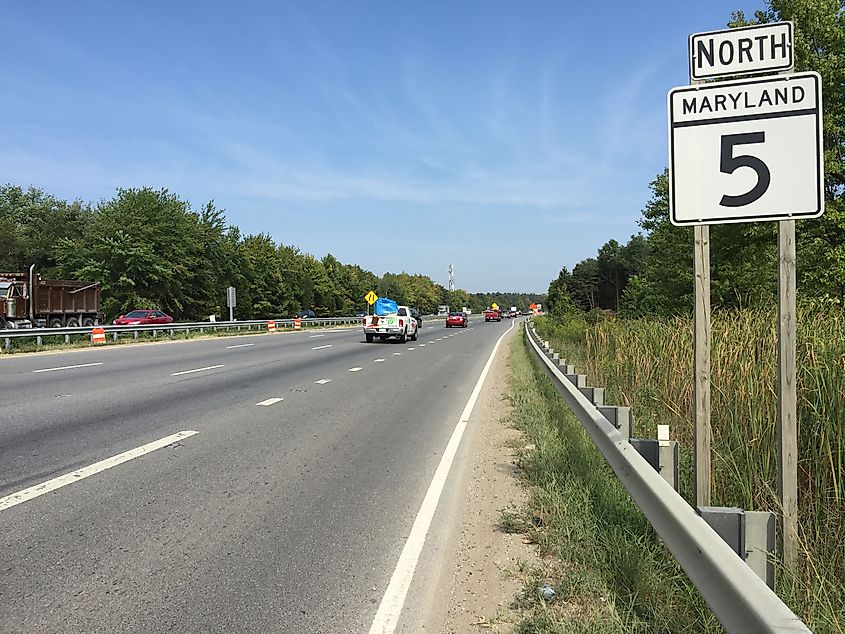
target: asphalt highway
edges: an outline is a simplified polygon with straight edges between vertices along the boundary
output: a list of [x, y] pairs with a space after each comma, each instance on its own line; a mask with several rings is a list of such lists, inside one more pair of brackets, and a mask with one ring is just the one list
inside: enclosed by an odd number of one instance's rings
[[496, 342], [512, 322], [473, 321], [468, 329], [449, 329], [426, 322], [417, 342], [367, 344], [358, 328], [132, 345], [0, 358], [0, 632], [368, 632], [440, 459]]

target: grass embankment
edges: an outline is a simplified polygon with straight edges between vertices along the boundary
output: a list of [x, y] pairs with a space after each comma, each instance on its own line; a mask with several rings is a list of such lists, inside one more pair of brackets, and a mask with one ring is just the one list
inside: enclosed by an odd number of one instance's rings
[[[509, 394], [516, 426], [526, 434], [528, 445], [517, 449], [518, 460], [529, 492], [528, 508], [502, 514], [500, 528], [510, 532], [524, 532], [538, 544], [542, 565], [536, 569], [524, 566], [517, 572], [526, 584], [515, 605], [523, 619], [515, 631], [522, 633], [722, 632], [721, 628], [669, 552], [658, 541], [651, 526], [637, 508], [573, 414], [548, 381], [525, 343], [523, 334], [514, 341], [510, 357], [511, 373]], [[537, 588], [548, 582], [557, 594], [551, 602], [540, 599]]]
[[[779, 565], [777, 593], [816, 632], [842, 632], [845, 628], [845, 552], [841, 540], [845, 530], [845, 315], [839, 310], [802, 308], [797, 321], [800, 565], [793, 575]], [[712, 315], [711, 388], [713, 467], [713, 505], [777, 511], [777, 343], [775, 311], [717, 311]], [[594, 324], [575, 319], [563, 324], [546, 318], [536, 320], [538, 332], [589, 377], [592, 384], [607, 386], [607, 402], [633, 406], [636, 435], [656, 438], [656, 423], [668, 423], [681, 446], [681, 490], [687, 500], [692, 500], [692, 429], [693, 321], [689, 318], [620, 320], [601, 318]]]

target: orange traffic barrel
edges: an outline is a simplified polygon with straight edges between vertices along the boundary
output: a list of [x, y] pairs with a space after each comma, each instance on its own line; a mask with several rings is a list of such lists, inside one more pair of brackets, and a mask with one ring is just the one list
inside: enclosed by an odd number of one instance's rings
[[268, 331], [271, 332], [276, 332], [276, 322], [272, 320], [268, 320]]
[[92, 343], [106, 343], [106, 338], [104, 328], [100, 327], [94, 327], [91, 332], [91, 339]]
[[297, 330], [301, 330], [301, 326], [302, 322], [301, 318], [298, 318], [294, 319], [294, 329]]

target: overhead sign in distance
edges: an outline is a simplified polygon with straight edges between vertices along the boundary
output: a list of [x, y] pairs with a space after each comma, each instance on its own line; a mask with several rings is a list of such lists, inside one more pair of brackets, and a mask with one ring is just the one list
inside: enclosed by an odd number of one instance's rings
[[378, 299], [378, 297], [373, 291], [369, 291], [364, 297], [365, 300], [369, 305], [373, 305]]
[[668, 93], [670, 161], [670, 219], [676, 225], [714, 224], [819, 217], [824, 211], [821, 79], [816, 72], [675, 88]]
[[714, 78], [770, 72], [788, 72], [794, 68], [793, 39], [793, 22], [775, 23], [693, 34], [689, 36], [690, 77], [693, 81]]

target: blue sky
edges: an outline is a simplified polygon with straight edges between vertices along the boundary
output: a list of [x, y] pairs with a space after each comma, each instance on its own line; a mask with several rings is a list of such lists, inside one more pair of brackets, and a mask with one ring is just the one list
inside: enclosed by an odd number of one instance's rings
[[63, 198], [93, 201], [111, 197], [117, 187], [167, 187], [197, 208], [212, 198], [244, 233], [267, 232], [276, 240], [322, 257], [326, 253], [376, 272], [423, 273], [446, 285], [448, 263], [454, 263], [458, 287], [473, 291], [545, 291], [560, 269], [592, 255], [608, 238], [627, 241], [649, 196], [648, 183], [666, 166], [666, 92], [687, 82], [687, 37], [690, 32], [722, 28], [737, 8], [751, 14], [763, 4], [731, 1], [549, 2], [168, 2], [75, 2], [6, 2], [0, 27], [0, 139], [0, 181], [24, 186], [33, 185]]

